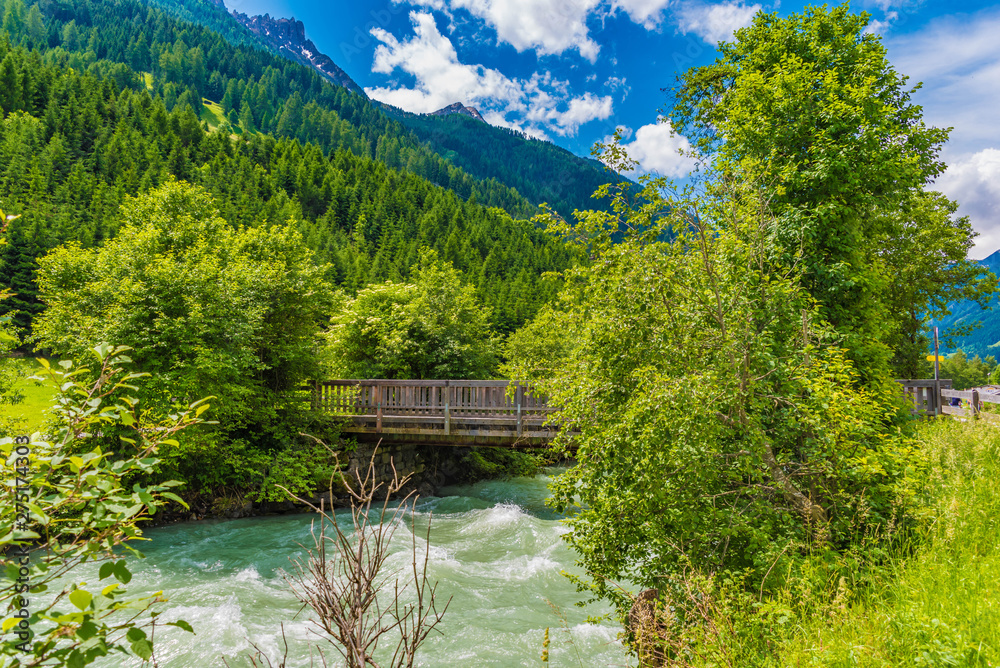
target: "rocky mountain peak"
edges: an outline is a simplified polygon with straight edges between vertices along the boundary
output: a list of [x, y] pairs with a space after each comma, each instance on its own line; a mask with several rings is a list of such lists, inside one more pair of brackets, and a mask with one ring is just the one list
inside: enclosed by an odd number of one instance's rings
[[477, 109], [473, 107], [466, 106], [460, 102], [457, 102], [431, 113], [430, 115], [441, 116], [455, 114], [464, 115], [485, 123], [485, 120]]
[[306, 38], [303, 22], [292, 18], [273, 18], [268, 14], [251, 16], [233, 10], [232, 16], [241, 24], [256, 35], [266, 44], [283, 56], [317, 71], [325, 78], [335, 84], [364, 95], [363, 90], [339, 67], [326, 55], [321, 53], [312, 41]]

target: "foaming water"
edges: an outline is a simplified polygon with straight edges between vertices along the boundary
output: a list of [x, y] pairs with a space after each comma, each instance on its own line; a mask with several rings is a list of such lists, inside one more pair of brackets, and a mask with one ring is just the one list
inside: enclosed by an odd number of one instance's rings
[[[440, 497], [421, 499], [408, 518], [413, 520], [418, 554], [427, 553], [426, 526], [431, 519], [429, 578], [439, 582], [438, 597], [452, 600], [444, 619], [417, 656], [419, 666], [539, 666], [545, 627], [550, 627], [550, 666], [626, 666], [627, 657], [616, 637], [620, 627], [611, 622], [588, 623], [587, 618], [610, 612], [606, 606], [575, 607], [580, 597], [562, 571], [576, 572], [573, 554], [559, 538], [566, 532], [557, 515], [545, 506], [548, 476], [531, 477], [443, 489]], [[195, 637], [174, 627], [156, 627], [158, 664], [164, 668], [202, 668], [250, 665], [246, 657], [254, 644], [275, 661], [281, 654], [281, 624], [290, 645], [288, 668], [309, 667], [311, 648], [324, 647], [330, 665], [339, 665], [337, 651], [313, 631], [309, 610], [302, 610], [281, 574], [293, 570], [289, 559], [303, 556], [301, 545], [311, 545], [311, 515], [186, 523], [147, 531], [150, 541], [141, 546], [147, 558], [131, 562], [134, 577], [128, 588], [131, 594], [148, 594], [163, 590], [170, 599], [160, 621], [183, 619], [195, 627]], [[409, 522], [399, 525], [386, 569], [404, 571], [411, 565], [409, 551], [414, 541]], [[97, 666], [133, 665], [117, 660]]]

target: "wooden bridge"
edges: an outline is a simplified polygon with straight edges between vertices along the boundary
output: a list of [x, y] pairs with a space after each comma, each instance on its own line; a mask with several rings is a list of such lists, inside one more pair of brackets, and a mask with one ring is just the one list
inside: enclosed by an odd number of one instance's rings
[[544, 424], [554, 409], [548, 406], [545, 398], [536, 394], [527, 386], [504, 381], [454, 380], [329, 380], [315, 382], [306, 389], [311, 390], [311, 405], [313, 410], [344, 418], [344, 432], [363, 441], [382, 440], [436, 445], [526, 447], [544, 446], [555, 436], [556, 428]]
[[[559, 428], [546, 422], [556, 409], [549, 406], [546, 399], [528, 386], [504, 381], [460, 380], [381, 380], [317, 380], [303, 389], [309, 391], [311, 409], [344, 419], [343, 431], [362, 441], [383, 441], [458, 446], [536, 447], [547, 445]], [[1000, 394], [953, 390], [951, 379], [931, 380], [898, 380], [915, 416], [951, 415], [958, 418], [987, 419], [1000, 422]], [[961, 405], [952, 406], [952, 399]]]

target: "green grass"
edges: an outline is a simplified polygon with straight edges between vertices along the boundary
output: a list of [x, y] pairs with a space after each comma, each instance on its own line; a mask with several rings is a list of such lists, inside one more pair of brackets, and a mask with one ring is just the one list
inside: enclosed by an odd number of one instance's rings
[[207, 122], [211, 131], [216, 131], [226, 117], [221, 105], [206, 98], [202, 98], [203, 106], [201, 116], [201, 120]]
[[15, 385], [15, 389], [19, 390], [23, 395], [23, 401], [12, 406], [0, 405], [0, 416], [12, 417], [20, 421], [20, 428], [29, 434], [41, 428], [45, 421], [47, 411], [56, 392], [53, 386], [26, 378], [40, 371], [40, 365], [32, 358], [15, 360], [21, 368], [23, 376]]
[[937, 422], [923, 428], [921, 438], [931, 460], [930, 502], [913, 554], [899, 557], [884, 569], [877, 583], [865, 591], [855, 593], [850, 604], [822, 619], [811, 619], [785, 648], [781, 665], [796, 666], [993, 666], [1000, 664], [1000, 430], [984, 423]]
[[783, 586], [769, 593], [745, 587], [737, 578], [714, 578], [691, 572], [671, 596], [685, 620], [648, 637], [662, 644], [672, 659], [670, 666], [781, 668], [792, 667], [987, 667], [1000, 665], [1000, 428], [983, 422], [959, 422], [945, 419], [921, 423], [918, 441], [927, 458], [927, 472], [920, 475], [922, 497], [915, 510], [916, 523], [904, 532], [892, 527], [896, 546], [878, 554], [889, 546], [884, 537], [859, 536], [859, 546], [844, 554], [823, 548], [800, 561]]

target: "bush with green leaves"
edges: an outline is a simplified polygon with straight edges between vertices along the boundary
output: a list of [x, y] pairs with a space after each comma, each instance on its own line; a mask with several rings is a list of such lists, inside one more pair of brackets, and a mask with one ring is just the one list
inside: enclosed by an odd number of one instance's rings
[[463, 283], [461, 276], [450, 264], [440, 260], [434, 250], [423, 248], [418, 265], [413, 271], [413, 283], [388, 282], [363, 288], [354, 299], [344, 301], [339, 311], [332, 319], [328, 334], [326, 354], [329, 373], [336, 378], [434, 379], [488, 379], [495, 373], [496, 360], [494, 338], [489, 326], [489, 313], [477, 300], [473, 286]]
[[[135, 481], [148, 477], [160, 463], [159, 455], [178, 446], [175, 434], [199, 422], [208, 405], [201, 400], [157, 420], [139, 406], [137, 380], [149, 374], [129, 372], [128, 349], [101, 344], [90, 352], [97, 365], [92, 368], [65, 362], [52, 368], [42, 359], [46, 379], [60, 388], [53, 410], [56, 424], [52, 436], [34, 435], [29, 439], [5, 435], [0, 441], [4, 472], [0, 480], [0, 550], [4, 555], [4, 585], [0, 592], [0, 605], [4, 610], [0, 666], [11, 668], [34, 666], [85, 666], [102, 656], [152, 658], [152, 632], [146, 633], [156, 622], [158, 604], [166, 601], [162, 592], [146, 597], [131, 597], [125, 588], [132, 577], [123, 553], [139, 554], [134, 543], [142, 537], [141, 523], [170, 501], [184, 504], [173, 490], [181, 483], [170, 481], [147, 485]], [[123, 427], [123, 454], [113, 455], [96, 443], [95, 435], [114, 427]], [[100, 562], [96, 583], [80, 582], [81, 569]], [[53, 582], [72, 582], [59, 592], [52, 589]], [[187, 622], [179, 621], [167, 624], [191, 631]]]
[[259, 471], [239, 470], [240, 462], [270, 448], [258, 436], [275, 431], [305, 405], [293, 395], [306, 378], [315, 376], [315, 337], [328, 312], [331, 289], [300, 236], [288, 227], [233, 228], [220, 217], [210, 194], [184, 182], [171, 182], [127, 202], [121, 209], [123, 226], [116, 236], [99, 248], [85, 249], [72, 244], [57, 248], [41, 260], [37, 279], [47, 310], [35, 323], [35, 342], [61, 356], [80, 358], [88, 347], [109, 339], [131, 347], [137, 364], [157, 379], [139, 392], [144, 406], [164, 411], [203, 396], [215, 396], [213, 417], [220, 425], [216, 434], [200, 429], [199, 438], [171, 458], [180, 476], [209, 486], [249, 484]]

